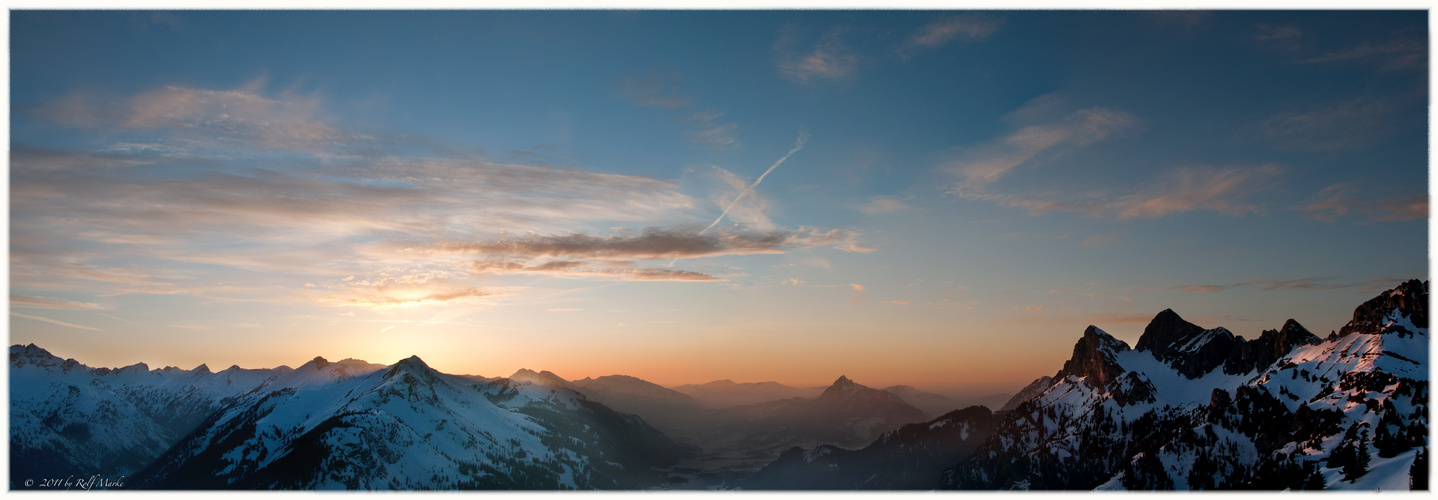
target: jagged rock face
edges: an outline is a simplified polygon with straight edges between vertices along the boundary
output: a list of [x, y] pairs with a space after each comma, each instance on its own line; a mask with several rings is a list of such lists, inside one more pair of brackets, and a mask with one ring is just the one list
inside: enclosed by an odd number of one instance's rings
[[1065, 363], [1063, 370], [1054, 378], [1061, 379], [1071, 376], [1085, 378], [1095, 387], [1104, 387], [1124, 372], [1114, 361], [1114, 354], [1129, 350], [1128, 345], [1091, 325], [1084, 331], [1083, 335], [1076, 344], [1071, 359]]
[[1183, 319], [1171, 309], [1167, 309], [1158, 314], [1145, 329], [1137, 344], [1136, 351], [1151, 352], [1156, 359], [1168, 363], [1188, 378], [1196, 378], [1228, 363], [1242, 341], [1222, 327], [1206, 330]]
[[1258, 339], [1246, 342], [1240, 338], [1235, 355], [1231, 356], [1224, 365], [1224, 372], [1231, 374], [1244, 374], [1270, 365], [1295, 348], [1304, 345], [1317, 344], [1323, 340], [1310, 332], [1294, 319], [1288, 319], [1280, 330], [1264, 330]]
[[1396, 332], [1402, 335], [1412, 335], [1407, 325], [1394, 321], [1403, 317], [1415, 328], [1428, 329], [1426, 307], [1428, 298], [1427, 283], [1414, 279], [1401, 284], [1396, 288], [1366, 302], [1356, 309], [1352, 320], [1338, 331], [1340, 337], [1355, 333], [1381, 333]]
[[[993, 438], [973, 454], [945, 471], [945, 487], [963, 489], [1326, 489], [1391, 490], [1426, 484], [1428, 373], [1428, 330], [1412, 318], [1426, 318], [1426, 284], [1411, 281], [1361, 306], [1351, 332], [1319, 342], [1294, 320], [1247, 343], [1236, 337], [1221, 370], [1183, 372], [1182, 367], [1215, 366], [1202, 347], [1222, 338], [1217, 331], [1188, 328], [1169, 310], [1159, 315], [1134, 352], [1119, 352], [1113, 359], [1124, 372], [1102, 387], [1087, 379], [1057, 380], [1004, 415]], [[1152, 400], [1138, 401], [1145, 391]], [[1205, 358], [1200, 365], [1190, 357]]]

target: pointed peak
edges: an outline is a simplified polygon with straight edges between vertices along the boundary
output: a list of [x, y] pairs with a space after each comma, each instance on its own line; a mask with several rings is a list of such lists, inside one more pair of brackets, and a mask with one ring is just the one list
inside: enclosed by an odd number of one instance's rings
[[402, 370], [427, 371], [431, 369], [423, 360], [416, 355], [413, 355], [398, 361], [391, 368], [396, 371]]
[[233, 365], [222, 371], [231, 372], [243, 370], [236, 364], [231, 364]]
[[871, 390], [867, 387], [854, 382], [846, 376], [841, 375], [838, 379], [821, 393], [820, 398], [826, 398], [858, 391]]
[[202, 364], [196, 367], [192, 372], [197, 375], [204, 375], [212, 373], [207, 364], [202, 363]]
[[117, 373], [148, 373], [150, 370], [146, 363], [140, 362], [128, 366], [122, 367], [115, 371]]

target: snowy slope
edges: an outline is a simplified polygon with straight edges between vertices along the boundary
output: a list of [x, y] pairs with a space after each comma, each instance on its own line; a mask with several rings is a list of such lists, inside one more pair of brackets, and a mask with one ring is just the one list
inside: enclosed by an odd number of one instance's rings
[[1155, 318], [1134, 350], [1093, 326], [1086, 331], [1065, 368], [1049, 380], [1039, 379], [1024, 391], [984, 450], [946, 471], [945, 485], [963, 489], [1196, 489], [1258, 488], [1265, 489], [1407, 489], [1414, 458], [1427, 449], [1427, 284], [1414, 279], [1362, 305], [1342, 334], [1321, 341], [1293, 321], [1250, 342], [1221, 328], [1205, 329], [1185, 322], [1169, 309]]
[[617, 413], [572, 391], [504, 379], [487, 382], [435, 372], [414, 356], [384, 369], [366, 373], [362, 363], [325, 363], [321, 357], [278, 379], [269, 386], [245, 395], [178, 444], [134, 479], [141, 488], [224, 489], [466, 489], [483, 488], [540, 489], [643, 488], [663, 480], [651, 467], [672, 462], [682, 450], [634, 417]]
[[266, 370], [243, 370], [235, 367], [213, 374], [204, 365], [188, 371], [172, 367], [152, 370], [142, 363], [118, 369], [88, 367], [72, 359], [63, 360], [32, 344], [10, 347], [10, 469], [13, 488], [24, 487], [15, 478], [46, 477], [60, 471], [77, 474], [103, 473], [112, 477], [132, 473], [151, 461], [231, 398], [241, 395], [289, 371], [285, 368]]

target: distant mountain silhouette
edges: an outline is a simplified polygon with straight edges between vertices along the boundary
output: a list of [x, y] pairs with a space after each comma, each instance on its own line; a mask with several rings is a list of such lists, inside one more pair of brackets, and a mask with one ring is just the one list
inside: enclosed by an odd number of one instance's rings
[[725, 379], [702, 384], [689, 384], [673, 387], [675, 391], [691, 396], [709, 408], [724, 408], [798, 397], [803, 398], [817, 397], [827, 387], [798, 388], [787, 386], [776, 382], [736, 383], [731, 380]]

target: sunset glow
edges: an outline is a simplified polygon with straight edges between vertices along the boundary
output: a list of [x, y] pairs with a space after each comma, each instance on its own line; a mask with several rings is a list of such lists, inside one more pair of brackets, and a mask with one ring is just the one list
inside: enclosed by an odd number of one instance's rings
[[842, 374], [871, 388], [902, 384], [965, 398], [1011, 393], [1062, 365], [1089, 324], [1132, 344], [1156, 313], [1170, 307], [1195, 324], [1253, 338], [1293, 317], [1321, 337], [1350, 320], [1355, 305], [1407, 279], [1428, 278], [1428, 30], [1424, 12], [1056, 12], [542, 12], [111, 12], [11, 11], [10, 343], [34, 344], [91, 366], [296, 367], [316, 356], [390, 364], [415, 354], [441, 373], [505, 376], [523, 367], [577, 379], [622, 373], [667, 386], [720, 380], [826, 387]]

